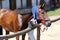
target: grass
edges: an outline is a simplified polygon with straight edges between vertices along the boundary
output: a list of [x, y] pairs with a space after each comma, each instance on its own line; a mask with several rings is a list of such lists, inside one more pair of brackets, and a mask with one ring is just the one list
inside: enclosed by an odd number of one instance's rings
[[51, 16], [56, 15], [60, 15], [60, 8], [58, 7], [56, 8], [52, 8], [52, 9], [47, 11], [48, 15]]

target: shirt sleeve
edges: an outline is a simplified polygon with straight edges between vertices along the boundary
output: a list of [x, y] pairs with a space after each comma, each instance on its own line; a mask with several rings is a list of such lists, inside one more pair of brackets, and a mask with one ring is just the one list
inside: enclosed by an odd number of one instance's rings
[[32, 21], [33, 24], [37, 23], [37, 20], [33, 18], [34, 19], [29, 20]]
[[32, 12], [34, 19], [35, 19], [37, 15], [36, 14], [37, 10], [37, 6], [33, 6], [35, 7], [32, 7]]

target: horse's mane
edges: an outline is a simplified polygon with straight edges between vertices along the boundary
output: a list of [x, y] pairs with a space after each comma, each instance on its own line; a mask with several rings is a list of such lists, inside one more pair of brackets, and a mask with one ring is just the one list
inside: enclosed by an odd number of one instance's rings
[[24, 9], [16, 9], [18, 14], [24, 15], [29, 14], [33, 14], [31, 12], [31, 8], [28, 8]]

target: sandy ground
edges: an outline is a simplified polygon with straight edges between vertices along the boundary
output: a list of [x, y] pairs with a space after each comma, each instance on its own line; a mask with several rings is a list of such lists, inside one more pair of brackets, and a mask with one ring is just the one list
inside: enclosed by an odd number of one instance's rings
[[[41, 32], [41, 40], [60, 40], [60, 19], [59, 21], [52, 23], [51, 27], [49, 27], [47, 31], [43, 32]], [[59, 14], [58, 16], [53, 16], [49, 18], [53, 19], [59, 17], [60, 17]]]
[[60, 21], [56, 21], [58, 22], [52, 23], [51, 27], [49, 27], [47, 31], [43, 32], [41, 32], [41, 40], [60, 40]]
[[[51, 27], [49, 27], [47, 31], [44, 32], [41, 32], [41, 37], [40, 38], [41, 40], [60, 40], [60, 21], [59, 21], [52, 23]], [[25, 40], [28, 40], [28, 34], [26, 34]], [[36, 29], [34, 30], [34, 34], [36, 39]], [[14, 38], [10, 38], [9, 40], [16, 40], [15, 37]], [[56, 16], [49, 17], [52, 19], [56, 18]], [[4, 34], [6, 32], [3, 30], [4, 32], [3, 33], [4, 35], [6, 35]], [[21, 40], [21, 36], [20, 36], [20, 40]], [[12, 32], [10, 34], [12, 34]], [[59, 15], [60, 18], [60, 15]], [[52, 17], [53, 17], [53, 18]]]

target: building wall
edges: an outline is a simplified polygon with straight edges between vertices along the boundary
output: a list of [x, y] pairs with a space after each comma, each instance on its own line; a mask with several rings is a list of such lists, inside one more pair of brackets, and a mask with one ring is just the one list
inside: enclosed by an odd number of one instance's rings
[[16, 0], [16, 6], [17, 8], [21, 8], [21, 0]]
[[[27, 0], [22, 0], [22, 2], [21, 2], [21, 0], [16, 0], [16, 6], [17, 8], [21, 8], [22, 7], [22, 8], [26, 8], [27, 7]], [[2, 8], [6, 8], [6, 9], [9, 9], [9, 7], [10, 5], [9, 5], [9, 0], [4, 0], [4, 1], [2, 1]], [[38, 6], [40, 4], [40, 0], [32, 0], [32, 6], [36, 6], [36, 1], [39, 1], [37, 3]], [[46, 4], [49, 4], [49, 0], [45, 0]], [[22, 4], [21, 4], [22, 3]]]
[[45, 0], [46, 4], [46, 5], [45, 9], [48, 10], [50, 9], [50, 0]]
[[9, 0], [6, 0], [2, 1], [2, 8], [10, 9], [9, 8]]
[[[22, 3], [21, 0], [16, 0], [16, 7], [18, 8], [22, 8], [20, 7], [25, 8], [27, 8], [27, 0], [22, 0]], [[6, 0], [2, 1], [2, 8], [10, 9], [8, 8], [10, 8], [9, 1], [10, 0]], [[52, 2], [52, 0], [46, 0], [45, 1], [47, 5], [46, 4], [46, 9], [50, 9], [50, 8], [52, 4], [51, 5], [50, 1]], [[36, 6], [36, 1], [38, 1], [37, 4], [38, 6], [40, 4], [40, 0], [32, 0], [32, 6]], [[1, 7], [1, 1], [0, 3], [0, 9]]]
[[2, 6], [1, 2], [2, 3], [0, 0], [0, 10]]
[[[22, 1], [21, 3], [21, 0], [16, 0], [16, 7], [18, 8], [22, 8], [20, 7], [25, 8], [27, 7], [27, 0], [22, 0]], [[9, 9], [10, 5], [9, 4], [9, 0], [6, 0], [2, 1], [2, 8], [4, 8]], [[36, 6], [36, 0], [32, 0], [32, 6]], [[40, 0], [38, 0], [38, 5], [40, 2]], [[20, 4], [22, 3], [22, 5]]]
[[36, 6], [36, 0], [32, 0], [32, 6]]

